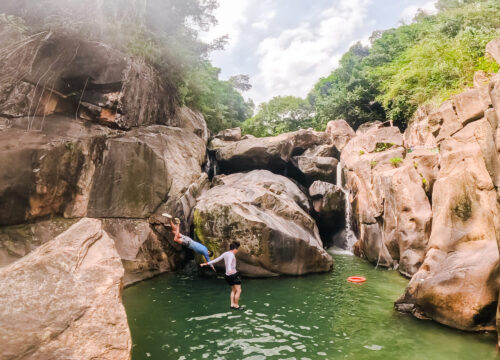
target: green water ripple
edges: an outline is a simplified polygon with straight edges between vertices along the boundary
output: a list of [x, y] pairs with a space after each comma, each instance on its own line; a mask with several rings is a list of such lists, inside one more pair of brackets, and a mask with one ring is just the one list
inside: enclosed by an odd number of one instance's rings
[[[494, 334], [460, 332], [429, 321], [421, 321], [393, 311], [393, 302], [403, 291], [408, 281], [394, 271], [378, 270], [359, 258], [343, 255], [335, 255], [335, 268], [332, 273], [297, 277], [283, 277], [267, 279], [243, 279], [242, 303], [247, 306], [245, 311], [230, 311], [229, 306], [229, 288], [222, 278], [205, 277], [197, 275], [167, 274], [138, 284], [124, 290], [124, 301], [133, 338], [133, 360], [148, 359], [233, 359], [237, 360], [276, 359], [438, 359], [497, 359]], [[347, 276], [364, 275], [368, 281], [363, 284], [351, 284], [346, 281]]]

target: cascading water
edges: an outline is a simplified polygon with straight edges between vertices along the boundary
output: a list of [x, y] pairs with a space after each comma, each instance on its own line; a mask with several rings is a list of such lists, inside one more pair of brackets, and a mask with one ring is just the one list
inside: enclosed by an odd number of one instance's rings
[[206, 161], [203, 167], [203, 171], [208, 174], [210, 180], [215, 176], [217, 175], [218, 171], [218, 165], [217, 160], [215, 154], [215, 153], [216, 152], [208, 151], [207, 150]]
[[353, 247], [357, 240], [356, 236], [352, 228], [351, 216], [352, 212], [352, 208], [350, 198], [350, 191], [344, 188], [342, 182], [342, 163], [339, 161], [337, 165], [336, 182], [337, 186], [343, 191], [345, 198], [345, 230], [346, 246], [346, 250], [353, 251]]

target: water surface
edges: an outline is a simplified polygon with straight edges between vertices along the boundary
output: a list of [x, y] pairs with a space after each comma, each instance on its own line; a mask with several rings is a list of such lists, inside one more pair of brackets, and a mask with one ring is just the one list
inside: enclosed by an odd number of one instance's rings
[[[267, 279], [244, 279], [241, 303], [247, 306], [245, 311], [229, 311], [229, 287], [222, 278], [206, 277], [188, 273], [166, 274], [125, 289], [124, 298], [133, 340], [133, 360], [148, 359], [232, 359], [236, 360], [285, 359], [459, 359], [497, 359], [494, 334], [460, 332], [429, 321], [422, 321], [393, 310], [393, 302], [404, 290], [408, 281], [394, 271], [378, 270], [363, 260], [349, 255], [335, 255], [335, 267], [332, 273], [299, 277], [283, 277]], [[346, 278], [352, 275], [363, 275], [368, 281], [361, 285], [346, 283]]]

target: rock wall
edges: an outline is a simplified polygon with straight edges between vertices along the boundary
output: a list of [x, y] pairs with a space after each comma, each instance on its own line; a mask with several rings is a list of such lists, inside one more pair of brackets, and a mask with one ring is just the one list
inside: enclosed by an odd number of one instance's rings
[[[0, 139], [0, 266], [6, 265], [27, 254], [42, 243], [31, 229], [58, 229], [48, 234], [56, 235], [72, 224], [71, 219], [86, 217], [106, 219], [105, 224], [116, 242], [128, 248], [122, 259], [126, 268], [125, 282], [130, 283], [164, 271], [176, 269], [184, 263], [186, 253], [171, 242], [171, 235], [149, 218], [166, 211], [182, 219], [184, 233], [191, 231], [195, 198], [208, 188], [208, 180], [201, 167], [205, 161], [208, 132], [202, 114], [176, 104], [174, 94], [151, 66], [138, 59], [130, 57], [103, 44], [71, 38], [49, 32], [27, 37], [9, 27], [2, 27], [2, 54], [8, 54], [0, 58], [0, 117], [4, 118]], [[112, 231], [121, 225], [123, 231]]]
[[[359, 241], [355, 248], [357, 254], [380, 266], [396, 268], [405, 276], [411, 276], [418, 270], [424, 259], [425, 251], [430, 232], [432, 214], [430, 203], [425, 191], [427, 180], [424, 176], [427, 162], [432, 163], [432, 159], [437, 160], [430, 151], [419, 155], [406, 156], [407, 151], [403, 146], [403, 136], [396, 127], [385, 127], [377, 123], [359, 130], [354, 138], [344, 147], [341, 157], [346, 179], [346, 187], [350, 189]], [[428, 161], [423, 163], [422, 158]]]
[[426, 143], [439, 148], [440, 154], [439, 171], [433, 186], [432, 197], [433, 214], [432, 228], [424, 263], [413, 277], [405, 293], [395, 304], [398, 309], [410, 312], [420, 318], [431, 318], [446, 325], [465, 330], [495, 330], [495, 318], [498, 299], [498, 240], [500, 236], [499, 208], [500, 160], [498, 152], [497, 133], [499, 111], [498, 96], [495, 90], [500, 80], [497, 75], [490, 80], [482, 74], [476, 74], [475, 88], [454, 97], [434, 112], [430, 112], [407, 130], [406, 138], [415, 146], [425, 145], [415, 141], [417, 132], [428, 132]]

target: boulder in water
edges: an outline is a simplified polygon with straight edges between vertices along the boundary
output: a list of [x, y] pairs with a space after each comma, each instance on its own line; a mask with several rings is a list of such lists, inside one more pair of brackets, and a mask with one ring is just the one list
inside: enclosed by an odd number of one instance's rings
[[206, 192], [199, 200], [195, 208], [195, 231], [199, 239], [217, 256], [228, 249], [230, 242], [234, 240], [240, 241], [241, 247], [237, 256], [239, 270], [246, 276], [273, 276], [281, 274], [300, 275], [315, 272], [329, 271], [332, 266], [332, 258], [323, 248], [315, 222], [308, 214], [309, 208], [309, 200], [291, 180], [264, 170], [257, 170], [247, 173], [239, 173], [217, 178], [218, 185]]

